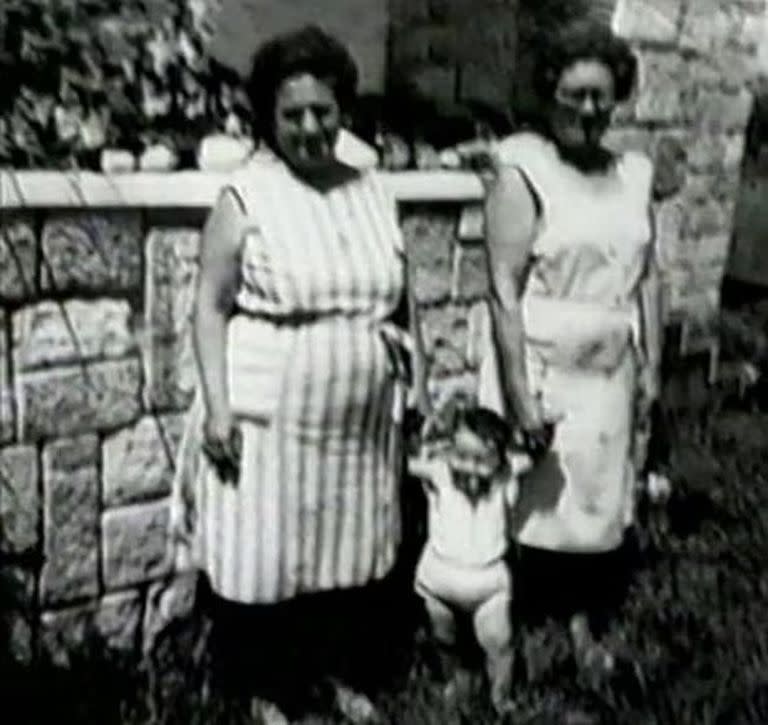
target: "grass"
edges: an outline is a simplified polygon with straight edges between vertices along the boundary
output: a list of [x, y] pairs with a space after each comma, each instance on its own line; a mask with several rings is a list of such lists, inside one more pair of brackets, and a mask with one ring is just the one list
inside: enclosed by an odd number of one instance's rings
[[[768, 416], [756, 400], [750, 405], [729, 405], [727, 390], [707, 388], [691, 374], [681, 395], [668, 390], [668, 406], [675, 421], [671, 475], [674, 485], [672, 497], [663, 507], [641, 501], [637, 568], [631, 593], [611, 636], [631, 654], [634, 662], [611, 686], [593, 686], [574, 675], [562, 632], [549, 626], [530, 635], [525, 642], [521, 677], [516, 696], [517, 709], [508, 722], [542, 725], [549, 723], [638, 723], [642, 725], [738, 725], [768, 723], [768, 479]], [[161, 656], [152, 688], [145, 668], [137, 661], [109, 656], [96, 644], [67, 670], [43, 664], [25, 668], [6, 663], [0, 677], [4, 708], [25, 715], [3, 720], [10, 723], [212, 723], [244, 722], [206, 689], [206, 666], [189, 655], [200, 634], [194, 623], [186, 623]], [[409, 678], [398, 689], [383, 694], [379, 703], [389, 722], [407, 725], [484, 725], [496, 722], [480, 694], [471, 695], [449, 708], [425, 666], [418, 642]], [[306, 722], [342, 722], [318, 719]]]

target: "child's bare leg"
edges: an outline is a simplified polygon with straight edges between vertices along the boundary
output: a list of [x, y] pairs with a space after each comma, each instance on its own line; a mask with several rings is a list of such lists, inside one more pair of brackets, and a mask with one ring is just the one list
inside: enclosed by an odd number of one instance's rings
[[475, 633], [479, 644], [485, 653], [487, 674], [489, 679], [492, 703], [499, 712], [508, 704], [512, 686], [514, 655], [513, 637], [511, 617], [511, 596], [509, 592], [503, 591], [498, 593], [478, 608], [474, 616]]
[[423, 599], [428, 617], [432, 639], [436, 644], [443, 676], [447, 677], [450, 673], [445, 670], [450, 670], [454, 664], [453, 659], [450, 655], [456, 644], [457, 638], [457, 625], [454, 611], [441, 600], [426, 592], [420, 591], [420, 595]]
[[450, 699], [460, 699], [467, 694], [471, 686], [471, 674], [464, 669], [459, 655], [456, 650], [457, 644], [457, 622], [455, 612], [447, 605], [439, 599], [421, 590], [421, 593], [429, 619], [432, 637], [436, 645], [436, 653], [438, 657], [441, 671], [441, 676], [446, 683], [444, 695]]

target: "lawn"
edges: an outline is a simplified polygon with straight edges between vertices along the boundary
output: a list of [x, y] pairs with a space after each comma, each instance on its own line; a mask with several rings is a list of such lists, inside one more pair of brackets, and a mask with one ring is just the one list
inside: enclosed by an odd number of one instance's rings
[[[755, 399], [730, 404], [723, 388], [709, 389], [692, 374], [667, 392], [667, 406], [673, 415], [672, 497], [663, 505], [641, 501], [636, 575], [630, 596], [612, 635], [635, 660], [610, 686], [593, 687], [574, 676], [561, 632], [550, 627], [527, 637], [516, 697], [517, 710], [509, 723], [639, 723], [643, 725], [735, 725], [768, 722], [768, 445], [768, 415]], [[204, 665], [193, 662], [197, 629], [183, 626], [157, 673], [153, 699], [144, 669], [136, 662], [105, 659], [96, 647], [67, 671], [41, 666], [33, 670], [12, 668], [2, 674], [3, 709], [24, 714], [2, 718], [7, 723], [145, 723], [155, 721], [192, 724], [236, 722], [233, 713], [206, 693]], [[409, 676], [397, 690], [385, 693], [379, 702], [388, 722], [418, 725], [455, 725], [495, 723], [479, 694], [448, 708], [438, 687], [421, 664], [420, 648], [417, 644]], [[318, 719], [306, 722], [341, 722]]]

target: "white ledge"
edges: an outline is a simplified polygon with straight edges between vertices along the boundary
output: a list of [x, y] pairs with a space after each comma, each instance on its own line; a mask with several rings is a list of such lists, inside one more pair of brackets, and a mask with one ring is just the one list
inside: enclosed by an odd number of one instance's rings
[[[93, 172], [27, 171], [0, 170], [0, 209], [12, 210], [46, 208], [206, 208], [212, 204], [221, 186], [228, 177], [228, 172], [191, 171], [173, 172], [147, 172], [107, 175]], [[439, 170], [423, 171], [388, 172], [383, 174], [399, 202], [478, 202], [482, 197], [482, 186], [477, 176], [468, 172]]]

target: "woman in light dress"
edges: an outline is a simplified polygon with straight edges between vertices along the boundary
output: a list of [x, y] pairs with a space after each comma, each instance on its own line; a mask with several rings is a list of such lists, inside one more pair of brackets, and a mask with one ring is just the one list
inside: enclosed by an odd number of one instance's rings
[[[480, 402], [517, 419], [528, 432], [531, 444], [540, 451], [538, 463], [523, 481], [513, 524], [517, 553], [516, 603], [520, 616], [550, 615], [567, 619], [577, 662], [583, 666], [609, 672], [615, 660], [599, 636], [608, 616], [620, 603], [629, 568], [624, 556], [626, 535], [633, 519], [636, 426], [658, 393], [661, 339], [659, 281], [650, 211], [652, 164], [642, 152], [612, 153], [601, 143], [617, 103], [628, 100], [636, 79], [636, 62], [627, 45], [600, 27], [583, 24], [549, 35], [539, 45], [533, 83], [543, 112], [534, 131], [514, 134], [497, 144], [487, 181], [486, 232], [492, 281], [491, 333], [480, 376]], [[554, 437], [549, 442], [546, 423], [554, 421]]]
[[275, 37], [256, 53], [248, 90], [262, 149], [224, 185], [204, 231], [193, 335], [202, 384], [183, 446], [176, 488], [175, 529], [183, 566], [200, 568], [212, 589], [213, 639], [220, 681], [240, 694], [255, 684], [263, 696], [252, 703], [269, 722], [285, 722], [285, 707], [298, 704], [323, 674], [329, 674], [336, 706], [358, 720], [373, 715], [371, 702], [361, 694], [364, 673], [376, 681], [406, 627], [402, 617], [407, 600], [393, 585], [400, 540], [401, 415], [406, 381], [394, 322], [403, 327], [415, 311], [408, 301], [405, 253], [393, 197], [376, 171], [361, 171], [340, 162], [334, 153], [342, 116], [354, 99], [358, 71], [345, 48], [316, 27]]

